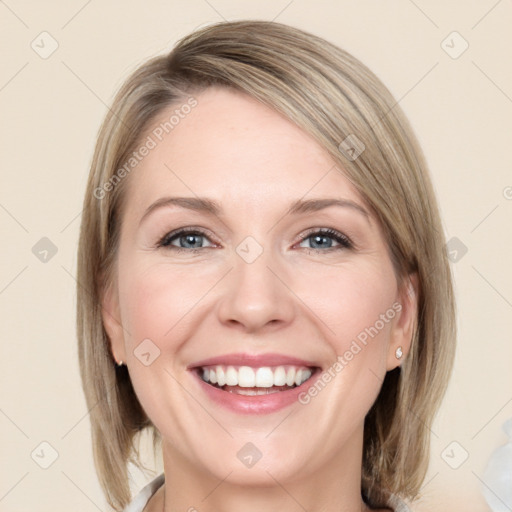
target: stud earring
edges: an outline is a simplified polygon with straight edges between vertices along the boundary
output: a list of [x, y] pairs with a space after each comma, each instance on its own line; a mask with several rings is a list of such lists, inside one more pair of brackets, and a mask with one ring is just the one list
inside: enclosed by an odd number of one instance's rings
[[402, 347], [400, 346], [396, 349], [395, 354], [395, 355], [397, 359], [401, 359], [403, 354]]
[[118, 366], [120, 367], [124, 365], [123, 361], [122, 360], [118, 362], [117, 365]]

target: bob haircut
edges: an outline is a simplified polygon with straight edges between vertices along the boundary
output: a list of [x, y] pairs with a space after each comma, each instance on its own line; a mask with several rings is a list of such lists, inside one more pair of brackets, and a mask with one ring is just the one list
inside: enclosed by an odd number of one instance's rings
[[[181, 39], [170, 53], [150, 59], [133, 72], [119, 90], [99, 132], [86, 189], [78, 250], [77, 329], [80, 373], [91, 422], [94, 461], [100, 484], [109, 504], [115, 509], [123, 508], [131, 499], [128, 466], [130, 462], [141, 468], [137, 438], [147, 428], [152, 435], [154, 452], [162, 437], [144, 411], [134, 391], [126, 366], [116, 367], [101, 316], [102, 292], [115, 283], [116, 258], [127, 178], [120, 170], [144, 138], [155, 117], [165, 108], [186, 103], [192, 95], [214, 85], [240, 90], [274, 109], [313, 137], [329, 154], [369, 205], [383, 229], [399, 286], [411, 272], [419, 276], [418, 310], [410, 352], [400, 367], [387, 373], [379, 395], [365, 418], [361, 492], [369, 506], [380, 507], [391, 492], [409, 500], [417, 497], [429, 463], [430, 425], [443, 397], [452, 368], [455, 346], [455, 308], [451, 271], [444, 245], [444, 235], [434, 192], [424, 157], [408, 121], [390, 92], [366, 66], [342, 49], [315, 35], [275, 22], [244, 20], [218, 23], [200, 29]], [[363, 150], [359, 156], [342, 149], [348, 141], [356, 141]]]

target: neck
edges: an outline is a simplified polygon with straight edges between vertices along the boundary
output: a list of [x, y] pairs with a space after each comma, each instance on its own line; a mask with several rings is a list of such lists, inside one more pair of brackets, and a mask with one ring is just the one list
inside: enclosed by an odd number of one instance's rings
[[307, 465], [291, 475], [271, 464], [257, 464], [248, 470], [238, 465], [219, 471], [217, 475], [205, 468], [193, 464], [172, 446], [163, 441], [163, 448], [165, 480], [162, 496], [164, 502], [159, 511], [172, 512], [179, 510], [194, 512], [259, 512], [263, 510], [278, 510], [282, 512], [295, 512], [301, 509], [310, 512], [359, 512], [369, 510], [362, 500], [360, 491], [361, 479], [362, 430], [353, 439], [349, 440], [339, 452], [324, 456], [322, 466]]

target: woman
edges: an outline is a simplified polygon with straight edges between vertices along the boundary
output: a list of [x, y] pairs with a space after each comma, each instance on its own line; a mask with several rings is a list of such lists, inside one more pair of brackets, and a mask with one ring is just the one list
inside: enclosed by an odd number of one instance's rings
[[[107, 500], [114, 509], [131, 511], [230, 510], [408, 510], [404, 500], [416, 499], [428, 464], [429, 428], [446, 387], [454, 352], [454, 304], [451, 278], [437, 205], [424, 159], [407, 120], [385, 86], [360, 61], [321, 38], [275, 22], [238, 21], [208, 26], [182, 39], [169, 55], [156, 57], [139, 68], [120, 89], [99, 133], [85, 198], [78, 255], [78, 333], [81, 376], [90, 413], [96, 469]], [[164, 469], [131, 503], [127, 463], [139, 464], [137, 439], [147, 429], [153, 436], [155, 450], [161, 445]]]

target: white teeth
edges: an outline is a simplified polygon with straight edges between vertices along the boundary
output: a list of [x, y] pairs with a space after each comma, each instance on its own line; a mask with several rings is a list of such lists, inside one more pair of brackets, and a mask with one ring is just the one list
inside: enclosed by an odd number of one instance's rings
[[300, 369], [296, 372], [295, 379], [295, 383], [297, 386], [304, 382], [310, 378], [312, 373], [310, 369], [304, 368], [306, 369]]
[[238, 385], [238, 371], [234, 368], [231, 366], [229, 366], [226, 371], [226, 385], [231, 386], [233, 386]]
[[299, 386], [311, 377], [312, 373], [311, 369], [304, 367], [286, 366], [253, 368], [248, 366], [242, 366], [238, 367], [218, 365], [213, 367], [203, 368], [202, 375], [203, 380], [212, 384], [216, 384], [220, 387], [226, 386], [237, 386], [245, 388], [268, 388], [265, 390], [248, 390], [242, 394], [266, 394], [274, 391], [270, 389], [275, 386], [282, 386], [286, 385], [290, 387]]
[[286, 380], [286, 385], [291, 386], [293, 386], [295, 382], [295, 368], [291, 367], [288, 370]]
[[256, 373], [255, 384], [256, 387], [263, 387], [268, 388], [274, 386], [274, 376], [272, 370], [268, 367], [263, 367], [258, 369]]
[[254, 370], [250, 367], [246, 366], [241, 366], [238, 372], [238, 385], [241, 387], [255, 387], [255, 374]]
[[281, 366], [277, 368], [276, 368], [274, 372], [274, 385], [277, 386], [284, 386], [286, 383], [286, 373], [285, 369]]
[[216, 371], [217, 379], [217, 384], [221, 387], [225, 385], [226, 383], [226, 378], [224, 370], [222, 367], [218, 367]]
[[237, 389], [236, 391], [230, 390], [229, 391], [229, 392], [241, 395], [251, 396], [262, 395], [263, 395], [281, 392], [279, 390], [275, 389], [268, 388], [264, 389], [259, 389], [250, 388], [246, 389]]

